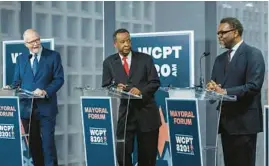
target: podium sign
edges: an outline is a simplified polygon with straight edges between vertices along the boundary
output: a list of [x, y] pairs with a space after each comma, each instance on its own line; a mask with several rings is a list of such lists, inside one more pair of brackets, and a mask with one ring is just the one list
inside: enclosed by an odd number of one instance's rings
[[177, 166], [179, 162], [183, 166], [188, 166], [186, 165], [195, 166], [203, 166], [202, 158], [201, 141], [199, 121], [198, 104], [196, 99], [180, 99], [166, 98], [167, 114], [167, 118], [169, 129], [170, 146], [171, 154], [171, 165]]
[[0, 143], [1, 165], [8, 166], [22, 166], [23, 164], [22, 145], [21, 140], [20, 121], [19, 119], [20, 115], [18, 97], [10, 97], [0, 96]]
[[82, 117], [83, 121], [82, 121], [84, 137], [86, 165], [88, 166], [93, 164], [96, 165], [107, 165], [112, 165], [116, 166], [117, 164], [114, 141], [115, 143], [114, 134], [113, 120], [112, 111], [111, 97], [81, 97], [81, 105], [82, 111], [81, 109]]

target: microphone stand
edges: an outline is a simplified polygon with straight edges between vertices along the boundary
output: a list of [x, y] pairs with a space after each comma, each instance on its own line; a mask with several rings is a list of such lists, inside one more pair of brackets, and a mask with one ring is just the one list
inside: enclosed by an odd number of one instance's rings
[[199, 66], [200, 64], [199, 68], [200, 66], [200, 72], [199, 85], [195, 87], [198, 88], [202, 88], [203, 90], [204, 86], [204, 79], [202, 69], [202, 59], [207, 56], [210, 55], [210, 52], [204, 52], [202, 56], [200, 57], [200, 61]]

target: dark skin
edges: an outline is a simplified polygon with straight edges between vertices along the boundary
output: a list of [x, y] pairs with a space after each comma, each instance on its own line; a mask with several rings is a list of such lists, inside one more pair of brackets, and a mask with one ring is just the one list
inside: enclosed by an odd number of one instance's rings
[[[238, 43], [242, 40], [237, 29], [235, 29], [232, 27], [227, 23], [221, 23], [218, 28], [217, 34], [218, 36], [219, 43], [222, 48], [230, 49], [232, 48]], [[221, 88], [221, 86], [222, 85], [218, 84], [212, 80], [207, 84], [207, 89], [209, 90], [213, 90], [217, 92], [218, 93], [223, 94], [227, 94], [226, 90]]]
[[224, 48], [230, 49], [235, 45], [241, 41], [241, 36], [239, 34], [238, 30], [237, 30], [232, 27], [227, 23], [221, 23], [218, 28], [217, 34], [218, 36], [219, 44]]
[[[130, 54], [131, 48], [131, 43], [130, 34], [126, 32], [122, 33], [118, 33], [116, 36], [116, 39], [114, 41], [114, 47], [117, 48], [118, 51], [120, 55], [124, 56], [128, 56], [129, 52]], [[140, 95], [141, 93], [141, 91], [135, 87], [134, 87], [132, 88], [131, 88], [129, 92], [132, 94], [136, 95]], [[127, 86], [127, 85], [120, 83], [117, 86], [117, 88], [122, 90], [126, 88]]]

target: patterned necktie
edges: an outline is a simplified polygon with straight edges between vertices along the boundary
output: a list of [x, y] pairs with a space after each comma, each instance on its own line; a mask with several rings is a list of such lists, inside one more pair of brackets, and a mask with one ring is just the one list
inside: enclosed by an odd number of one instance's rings
[[34, 55], [33, 68], [33, 74], [36, 75], [37, 69], [38, 67], [38, 63], [37, 54]]
[[123, 62], [123, 66], [127, 75], [129, 76], [129, 66], [127, 62], [127, 57], [124, 57], [122, 58]]

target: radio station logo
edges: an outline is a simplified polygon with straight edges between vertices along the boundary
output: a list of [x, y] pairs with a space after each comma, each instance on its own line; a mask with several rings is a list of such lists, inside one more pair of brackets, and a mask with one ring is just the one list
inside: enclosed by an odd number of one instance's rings
[[90, 132], [90, 140], [91, 144], [107, 145], [107, 129], [105, 128], [95, 128], [91, 127], [89, 128]]
[[15, 139], [14, 126], [13, 124], [0, 124], [0, 139]]
[[176, 144], [176, 152], [178, 153], [190, 155], [194, 155], [193, 137], [194, 136], [188, 135], [175, 134]]

